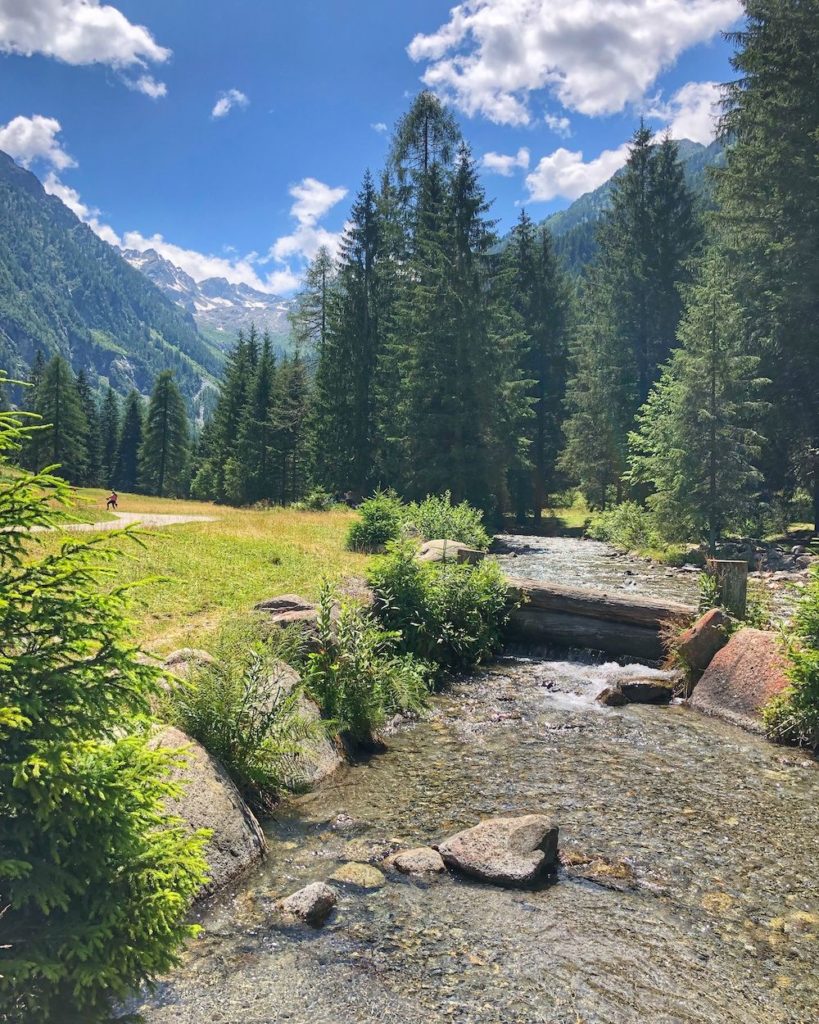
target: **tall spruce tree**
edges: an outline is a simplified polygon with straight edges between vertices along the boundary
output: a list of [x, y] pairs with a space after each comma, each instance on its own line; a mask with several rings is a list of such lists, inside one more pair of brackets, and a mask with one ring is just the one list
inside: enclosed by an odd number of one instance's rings
[[183, 399], [175, 382], [173, 372], [167, 369], [157, 376], [148, 406], [140, 455], [140, 481], [144, 489], [160, 496], [184, 493], [188, 480], [190, 448], [190, 437], [188, 419]]
[[819, 5], [816, 0], [744, 0], [746, 18], [741, 29], [731, 36], [738, 49], [731, 62], [738, 76], [726, 89], [727, 108], [721, 125], [723, 138], [728, 142], [727, 165], [718, 177], [719, 224], [723, 244], [728, 250], [738, 296], [753, 328], [753, 340], [763, 359], [763, 371], [772, 379], [771, 412], [765, 427], [771, 455], [764, 464], [770, 490], [791, 491], [794, 479], [803, 482], [812, 495], [814, 524], [819, 529], [819, 244], [819, 89], [817, 85], [816, 55], [819, 50]]
[[35, 411], [39, 416], [44, 429], [33, 435], [30, 461], [38, 470], [48, 465], [59, 464], [58, 474], [72, 483], [78, 484], [83, 483], [87, 469], [88, 452], [87, 448], [88, 424], [71, 368], [62, 356], [56, 355], [47, 363], [36, 386], [36, 398]]
[[116, 467], [117, 449], [120, 427], [120, 414], [119, 401], [116, 394], [111, 387], [108, 387], [103, 398], [99, 411], [100, 436], [101, 440], [100, 461], [100, 474], [102, 486], [108, 487], [112, 485]]
[[274, 460], [273, 443], [274, 429], [271, 418], [276, 382], [276, 365], [269, 336], [265, 334], [239, 427], [238, 462], [234, 462], [236, 478], [231, 488], [236, 503], [250, 503], [274, 499]]
[[143, 397], [135, 390], [131, 390], [126, 398], [118, 440], [114, 474], [111, 486], [124, 491], [138, 491], [140, 487], [139, 460], [143, 437], [144, 424]]
[[547, 493], [555, 485], [557, 460], [562, 446], [562, 424], [566, 383], [570, 303], [569, 287], [555, 257], [551, 235], [545, 227], [538, 229], [526, 212], [522, 211], [504, 254], [500, 285], [501, 293], [516, 314], [516, 325], [521, 332], [521, 363], [532, 413], [529, 423], [523, 428], [525, 462], [513, 468], [511, 485], [514, 505], [519, 519], [532, 509], [536, 523], [540, 521]]
[[305, 356], [319, 357], [326, 340], [330, 297], [335, 277], [335, 262], [326, 246], [321, 246], [305, 272], [303, 284], [296, 298], [295, 308], [289, 315], [296, 343], [305, 351]]
[[632, 478], [653, 488], [647, 500], [667, 538], [687, 540], [695, 536], [707, 541], [711, 553], [727, 528], [742, 528], [755, 501], [755, 492], [761, 478], [757, 468], [762, 439], [756, 428], [762, 407], [757, 396], [764, 382], [758, 377], [759, 357], [749, 354], [746, 330], [741, 310], [732, 293], [728, 269], [721, 255], [712, 251], [704, 262], [700, 281], [691, 291], [689, 304], [679, 332], [679, 344], [639, 415], [639, 429], [630, 436]]
[[100, 485], [101, 469], [101, 452], [102, 444], [99, 414], [96, 401], [85, 371], [81, 369], [76, 376], [76, 387], [86, 423], [85, 443], [86, 457], [85, 465], [80, 482], [85, 486], [93, 487]]

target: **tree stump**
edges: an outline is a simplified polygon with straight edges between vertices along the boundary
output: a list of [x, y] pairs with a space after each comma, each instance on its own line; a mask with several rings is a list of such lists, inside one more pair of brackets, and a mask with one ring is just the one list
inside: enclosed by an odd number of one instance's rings
[[744, 560], [732, 560], [710, 559], [707, 565], [708, 572], [717, 580], [717, 594], [718, 602], [728, 613], [736, 618], [741, 619], [745, 618], [747, 603], [748, 562]]

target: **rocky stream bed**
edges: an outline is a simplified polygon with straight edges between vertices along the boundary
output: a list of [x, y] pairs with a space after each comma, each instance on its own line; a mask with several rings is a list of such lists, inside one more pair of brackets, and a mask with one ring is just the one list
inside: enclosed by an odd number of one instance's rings
[[[807, 1024], [819, 1018], [819, 765], [806, 753], [777, 746], [680, 705], [602, 707], [594, 699], [603, 688], [633, 676], [662, 672], [556, 652], [540, 652], [538, 657], [507, 657], [436, 697], [428, 720], [397, 729], [386, 752], [337, 773], [314, 791], [290, 801], [265, 825], [271, 853], [260, 867], [202, 911], [203, 934], [189, 947], [183, 966], [139, 1006], [148, 1024], [263, 1024], [286, 1021], [302, 1024], [457, 1021], [479, 1024]], [[551, 884], [534, 892], [504, 889], [448, 873], [414, 878], [384, 864], [394, 850], [437, 843], [486, 817], [543, 814], [559, 827], [561, 864]], [[283, 920], [275, 903], [308, 883], [331, 880], [338, 904], [321, 929]], [[612, 557], [567, 540], [561, 577], [601, 584], [594, 559]], [[691, 600], [691, 580], [657, 569], [643, 591]]]

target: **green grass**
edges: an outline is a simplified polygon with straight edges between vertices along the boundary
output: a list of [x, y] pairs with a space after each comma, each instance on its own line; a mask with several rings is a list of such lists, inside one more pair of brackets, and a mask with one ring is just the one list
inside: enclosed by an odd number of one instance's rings
[[[164, 653], [179, 647], [203, 645], [230, 617], [248, 611], [258, 600], [286, 593], [297, 593], [311, 600], [318, 597], [322, 579], [364, 573], [367, 557], [344, 549], [344, 538], [355, 513], [346, 509], [327, 512], [298, 512], [287, 509], [243, 510], [206, 503], [120, 494], [120, 511], [212, 516], [214, 521], [145, 529], [142, 534], [143, 548], [131, 543], [119, 542], [126, 553], [120, 564], [119, 583], [128, 583], [152, 577], [165, 577], [140, 589], [138, 605], [134, 608], [135, 632], [141, 644], [153, 652]], [[96, 508], [107, 492], [99, 490], [79, 490], [78, 500]], [[49, 547], [62, 542], [57, 536], [40, 534], [36, 542]]]

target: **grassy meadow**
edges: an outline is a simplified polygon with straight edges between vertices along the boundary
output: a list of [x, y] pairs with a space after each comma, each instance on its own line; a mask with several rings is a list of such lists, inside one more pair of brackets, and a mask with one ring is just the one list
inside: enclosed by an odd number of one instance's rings
[[[113, 542], [125, 552], [118, 564], [118, 582], [152, 581], [137, 591], [138, 601], [134, 608], [135, 634], [146, 649], [161, 654], [179, 647], [203, 644], [228, 618], [247, 611], [259, 600], [289, 592], [315, 599], [323, 577], [338, 578], [363, 572], [367, 556], [345, 551], [344, 538], [354, 513], [345, 509], [328, 512], [303, 512], [279, 508], [263, 510], [237, 509], [208, 503], [125, 494], [119, 494], [119, 511], [155, 514], [210, 516], [214, 521], [141, 528], [142, 547], [121, 538]], [[104, 490], [79, 489], [76, 497], [83, 522], [107, 521]], [[58, 534], [40, 534], [37, 542], [49, 548], [62, 542]]]

